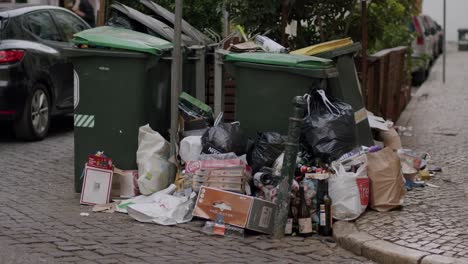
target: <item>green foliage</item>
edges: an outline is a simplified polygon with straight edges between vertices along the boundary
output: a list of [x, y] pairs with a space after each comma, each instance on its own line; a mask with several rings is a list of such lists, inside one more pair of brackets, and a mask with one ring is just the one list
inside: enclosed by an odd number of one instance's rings
[[263, 33], [267, 31], [271, 31], [269, 34], [270, 37], [277, 41], [280, 39], [281, 31], [281, 0], [231, 0], [226, 2], [226, 7], [230, 14], [233, 23], [244, 27], [245, 31], [249, 33]]
[[347, 18], [351, 13], [355, 5], [356, 0], [290, 0], [290, 5], [289, 20], [303, 21], [298, 27], [298, 36], [291, 41], [290, 46], [299, 48], [322, 42], [346, 37]]
[[[411, 20], [413, 4], [413, 0], [373, 0], [368, 8], [367, 36], [369, 54], [384, 49], [399, 46], [410, 46], [413, 37], [408, 28], [408, 24]], [[353, 39], [357, 41], [361, 41], [361, 14], [359, 9], [353, 15], [351, 19], [350, 28], [349, 32]]]
[[[183, 18], [189, 23], [196, 28], [202, 31], [205, 28], [209, 28], [219, 33], [222, 31], [221, 11], [220, 5], [222, 2], [222, 0], [190, 0], [188, 1], [184, 1], [183, 14]], [[109, 0], [109, 5], [116, 1], [139, 10], [145, 13], [151, 14], [145, 7], [136, 0]], [[154, 2], [164, 7], [170, 11], [174, 13], [175, 5], [175, 0], [156, 0]]]

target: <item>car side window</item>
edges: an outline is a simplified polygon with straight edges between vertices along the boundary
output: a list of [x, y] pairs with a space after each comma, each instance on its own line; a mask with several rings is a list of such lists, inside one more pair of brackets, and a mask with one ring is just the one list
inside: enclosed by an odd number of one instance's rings
[[33, 34], [41, 39], [45, 40], [56, 41], [64, 41], [56, 26], [50, 14], [46, 11], [41, 11], [39, 12], [34, 12], [29, 14], [24, 18], [26, 18], [25, 22], [28, 28]]
[[74, 34], [89, 28], [88, 26], [79, 19], [72, 14], [66, 13], [68, 12], [55, 10], [54, 9], [53, 13], [58, 25], [63, 31], [66, 37], [65, 41], [70, 42], [73, 38]]

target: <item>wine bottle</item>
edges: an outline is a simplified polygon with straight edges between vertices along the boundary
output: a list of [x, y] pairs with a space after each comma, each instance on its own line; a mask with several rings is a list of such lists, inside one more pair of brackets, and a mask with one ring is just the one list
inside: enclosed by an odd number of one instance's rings
[[303, 186], [300, 186], [300, 203], [298, 215], [299, 231], [299, 236], [303, 236], [304, 237], [310, 236], [313, 234], [312, 225], [312, 221], [310, 211], [306, 203], [305, 197], [304, 188]]
[[292, 205], [290, 202], [289, 206], [289, 210], [288, 217], [285, 227], [285, 235], [292, 235], [293, 233], [293, 228], [294, 218], [292, 210]]
[[331, 236], [332, 234], [332, 223], [331, 200], [327, 193], [325, 195], [323, 200], [323, 204], [320, 205], [320, 217], [319, 234], [325, 236]]

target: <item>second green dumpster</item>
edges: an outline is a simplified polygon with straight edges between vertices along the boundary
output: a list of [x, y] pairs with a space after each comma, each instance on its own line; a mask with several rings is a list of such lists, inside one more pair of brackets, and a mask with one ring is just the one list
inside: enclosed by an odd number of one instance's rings
[[267, 53], [231, 53], [226, 55], [224, 60], [227, 71], [233, 75], [236, 81], [235, 108], [235, 120], [240, 121], [242, 129], [253, 138], [257, 132], [274, 131], [284, 134], [288, 131], [289, 118], [291, 114], [291, 100], [296, 96], [301, 96], [317, 88], [322, 88], [323, 82], [320, 80], [336, 77], [338, 73], [331, 60], [298, 55]]

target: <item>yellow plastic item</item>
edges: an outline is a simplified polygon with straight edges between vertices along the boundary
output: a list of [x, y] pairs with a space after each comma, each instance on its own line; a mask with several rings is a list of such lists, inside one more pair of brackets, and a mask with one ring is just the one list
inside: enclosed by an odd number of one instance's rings
[[290, 52], [290, 54], [301, 55], [306, 55], [311, 56], [320, 53], [333, 50], [339, 48], [349, 45], [353, 44], [353, 41], [349, 38], [344, 38], [346, 39], [342, 39], [330, 41], [311, 46], [297, 50]]

